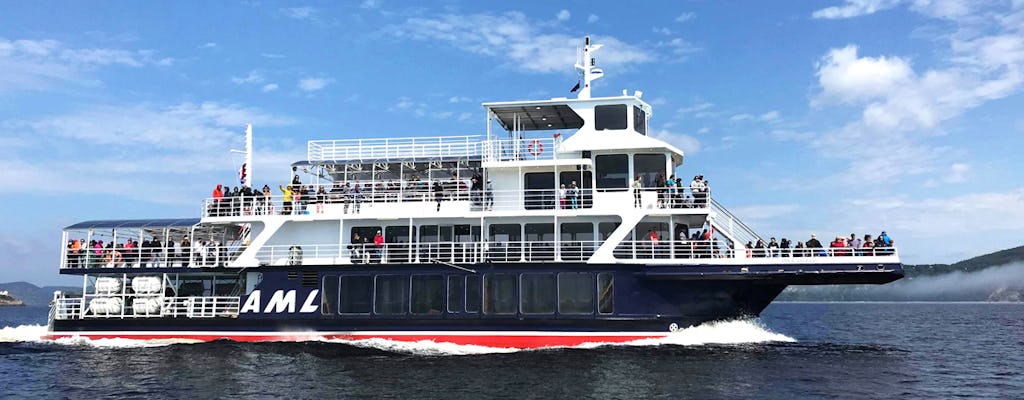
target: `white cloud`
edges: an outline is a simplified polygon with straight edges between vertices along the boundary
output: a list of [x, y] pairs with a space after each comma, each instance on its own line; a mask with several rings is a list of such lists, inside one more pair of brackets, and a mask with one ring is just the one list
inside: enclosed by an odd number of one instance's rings
[[888, 226], [891, 231], [899, 231], [906, 235], [912, 235], [922, 237], [941, 237], [948, 236], [950, 232], [971, 232], [1005, 230], [1024, 230], [1024, 187], [1007, 192], [989, 192], [965, 194], [944, 198], [929, 198], [923, 199], [898, 197], [851, 200], [851, 206], [859, 211], [861, 217], [882, 221], [876, 226]]
[[795, 204], [774, 204], [770, 205], [755, 205], [736, 207], [731, 208], [732, 213], [742, 220], [747, 221], [763, 221], [791, 214], [800, 210], [802, 206]]
[[458, 114], [457, 120], [461, 122], [471, 121], [473, 114], [471, 113], [465, 112]]
[[699, 134], [705, 134], [710, 132], [710, 128], [706, 127], [702, 127], [696, 132]]
[[735, 122], [749, 120], [754, 119], [754, 116], [749, 114], [743, 113], [741, 114], [736, 114], [730, 117], [729, 120]]
[[264, 92], [269, 92], [277, 90], [279, 87], [279, 85], [275, 83], [268, 83], [270, 84], [263, 85], [261, 89]]
[[822, 90], [821, 99], [827, 101], [831, 100], [848, 103], [884, 97], [916, 78], [907, 60], [897, 57], [858, 57], [858, 46], [850, 45], [840, 49], [831, 49], [817, 64], [817, 74]]
[[473, 102], [472, 98], [461, 96], [453, 96], [448, 99], [449, 104], [450, 103], [464, 103]]
[[876, 12], [893, 8], [897, 6], [900, 2], [899, 0], [845, 0], [845, 4], [841, 6], [833, 6], [817, 10], [812, 13], [812, 17], [818, 19], [835, 19], [850, 18], [872, 14]]
[[778, 111], [774, 111], [767, 112], [759, 116], [758, 119], [765, 122], [776, 122], [780, 120], [780, 115]]
[[215, 42], [207, 42], [198, 46], [199, 48], [204, 49], [212, 49], [217, 47], [219, 45]]
[[232, 77], [231, 80], [233, 82], [240, 85], [251, 84], [258, 84], [263, 82], [264, 78], [262, 74], [258, 71], [252, 70], [244, 77]]
[[43, 90], [50, 89], [64, 83], [69, 83], [91, 85], [97, 82], [89, 75], [99, 67], [119, 66], [136, 68], [150, 65], [165, 66], [173, 64], [175, 60], [170, 57], [157, 57], [156, 52], [149, 50], [131, 50], [104, 48], [76, 48], [70, 47], [61, 42], [49, 39], [39, 40], [9, 40], [0, 38], [0, 76], [0, 92], [11, 90]]
[[[194, 204], [209, 191], [209, 182], [217, 180], [231, 181], [237, 168], [236, 162], [228, 151], [243, 144], [245, 123], [252, 123], [257, 131], [263, 128], [289, 125], [295, 122], [289, 117], [266, 113], [260, 110], [235, 104], [203, 102], [160, 107], [145, 104], [125, 106], [98, 106], [68, 114], [31, 120], [0, 122], [5, 131], [18, 136], [32, 136], [34, 140], [17, 149], [17, 154], [0, 157], [0, 166], [5, 172], [0, 178], [0, 192], [14, 192], [26, 187], [35, 187], [38, 193], [73, 193], [77, 196], [93, 194], [109, 194], [121, 199], [132, 199], [171, 204]], [[289, 153], [296, 153], [297, 148], [284, 146]], [[273, 139], [261, 138], [260, 143], [273, 143]], [[268, 165], [260, 161], [258, 169]], [[303, 154], [299, 151], [293, 161]]]
[[307, 6], [302, 7], [284, 8], [279, 10], [286, 16], [290, 18], [301, 20], [314, 20], [317, 16], [318, 12], [315, 8]]
[[571, 15], [569, 11], [565, 9], [563, 9], [557, 13], [556, 18], [560, 21], [566, 21], [570, 19]]
[[590, 23], [594, 23], [598, 21], [599, 21], [599, 16], [598, 16], [594, 14], [590, 14], [587, 19], [587, 22]]
[[652, 32], [668, 36], [672, 35], [673, 33], [669, 28], [665, 27], [652, 27]]
[[261, 53], [260, 55], [265, 58], [275, 59], [279, 59], [284, 58], [287, 56], [281, 54], [269, 53]]
[[680, 23], [685, 22], [692, 20], [697, 16], [694, 12], [684, 12], [677, 17], [676, 17], [675, 21]]
[[[509, 12], [502, 14], [473, 14], [465, 15], [447, 14], [432, 18], [410, 18], [401, 25], [386, 27], [383, 31], [398, 38], [436, 42], [446, 42], [466, 52], [501, 59], [511, 67], [527, 72], [544, 73], [570, 71], [576, 59], [576, 50], [582, 40], [574, 35], [542, 32], [549, 26], [528, 19], [523, 13]], [[640, 64], [657, 60], [657, 53], [621, 41], [613, 37], [597, 36], [592, 38], [592, 42], [606, 45], [595, 55], [599, 64], [605, 67]]]
[[360, 4], [360, 8], [367, 9], [372, 9], [380, 7], [382, 1], [378, 0], [365, 0]]
[[650, 136], [664, 141], [675, 146], [680, 149], [686, 154], [693, 154], [699, 152], [701, 148], [701, 144], [699, 140], [692, 136], [663, 129], [650, 134]]
[[944, 177], [943, 181], [947, 183], [962, 183], [966, 181], [968, 176], [971, 171], [971, 168], [969, 164], [961, 163], [955, 163], [951, 165], [949, 170]]
[[707, 102], [703, 102], [701, 103], [695, 104], [691, 106], [685, 107], [677, 111], [680, 114], [687, 114], [696, 113], [708, 110], [714, 107], [714, 104]]
[[298, 86], [301, 90], [309, 92], [321, 90], [322, 89], [333, 82], [333, 79], [327, 78], [304, 78], [299, 80]]

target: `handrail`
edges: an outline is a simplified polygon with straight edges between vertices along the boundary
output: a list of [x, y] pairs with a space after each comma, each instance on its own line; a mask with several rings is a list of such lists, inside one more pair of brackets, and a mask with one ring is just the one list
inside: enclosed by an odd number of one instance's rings
[[400, 138], [365, 139], [323, 140], [309, 141], [307, 147], [307, 157], [309, 161], [324, 161], [357, 160], [355, 161], [402, 159], [422, 157], [468, 157], [480, 155], [480, 136], [471, 136], [418, 137]]
[[65, 256], [62, 260], [60, 269], [91, 268], [158, 268], [189, 267], [205, 267], [224, 266], [241, 252], [241, 248], [237, 246], [207, 244], [198, 240], [187, 246], [174, 246], [146, 247], [129, 247], [122, 244], [116, 246], [97, 248], [81, 248], [76, 251], [65, 248]]
[[[597, 204], [595, 198], [604, 192], [590, 188], [507, 190], [473, 190], [462, 182], [446, 181], [439, 196], [430, 183], [425, 182], [391, 183], [365, 189], [355, 190], [355, 184], [351, 184], [348, 190], [325, 186], [317, 186], [312, 195], [308, 194], [293, 195], [290, 202], [284, 202], [284, 195], [224, 197], [219, 199], [207, 198], [202, 201], [202, 217], [265, 215], [285, 215], [322, 214], [331, 208], [338, 209], [343, 213], [358, 213], [366, 206], [381, 204], [416, 203], [439, 203], [438, 209], [446, 209], [449, 202], [469, 202], [469, 211], [513, 211], [593, 208]], [[675, 197], [671, 198], [663, 188], [647, 188], [640, 190], [645, 194], [642, 207], [656, 207], [672, 209], [693, 208], [706, 208], [709, 204], [704, 197], [696, 198], [686, 194], [688, 187], [677, 187]], [[632, 196], [619, 196], [614, 206], [632, 207], [634, 203]], [[648, 197], [655, 192], [658, 196], [652, 202]], [[317, 193], [320, 187], [325, 187], [325, 193]]]
[[[741, 220], [731, 213], [728, 209], [723, 206], [714, 198], [707, 196], [710, 200], [710, 204], [712, 211], [722, 215], [728, 219], [730, 234], [732, 235], [742, 244], [744, 240], [754, 243], [764, 240], [756, 232], [756, 231], [747, 225]], [[740, 231], [733, 229], [735, 225], [738, 226]]]
[[[87, 294], [72, 296], [62, 296], [55, 299], [52, 308], [53, 319], [60, 320], [84, 319], [119, 318], [148, 318], [161, 317], [184, 318], [199, 318], [236, 317], [239, 312], [240, 296], [202, 296], [180, 297], [164, 297], [160, 294], [133, 294], [129, 293]], [[132, 303], [155, 300], [158, 308], [155, 312], [145, 312], [128, 303], [129, 298]], [[108, 301], [108, 306], [101, 310], [93, 308], [92, 301], [98, 299], [102, 301]], [[110, 306], [109, 299], [120, 299], [119, 303]]]

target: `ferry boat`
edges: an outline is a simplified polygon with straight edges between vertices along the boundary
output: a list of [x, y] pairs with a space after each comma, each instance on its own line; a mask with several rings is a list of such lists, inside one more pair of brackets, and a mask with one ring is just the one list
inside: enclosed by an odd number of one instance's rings
[[[665, 187], [666, 177], [682, 173], [684, 152], [647, 134], [652, 108], [639, 91], [608, 97], [591, 97], [592, 83], [605, 75], [592, 54], [602, 47], [586, 38], [575, 65], [581, 76], [577, 98], [483, 103], [488, 122], [484, 135], [470, 136], [308, 141], [307, 158], [291, 165], [292, 181], [268, 187], [252, 186], [251, 194], [203, 199], [199, 218], [85, 221], [64, 228], [60, 273], [83, 277], [81, 293], [54, 293], [46, 337], [267, 341], [384, 339], [519, 348], [580, 345], [664, 337], [674, 331], [710, 321], [757, 316], [787, 285], [884, 284], [904, 276], [895, 247], [848, 248], [752, 249], [746, 245], [762, 238], [720, 204], [706, 187]], [[246, 161], [241, 171], [244, 188], [252, 184], [252, 126], [246, 133]]]

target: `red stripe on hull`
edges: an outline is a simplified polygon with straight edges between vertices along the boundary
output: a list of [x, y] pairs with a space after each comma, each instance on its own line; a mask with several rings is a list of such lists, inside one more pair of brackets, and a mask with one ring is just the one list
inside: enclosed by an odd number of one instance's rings
[[424, 334], [396, 335], [382, 334], [378, 335], [340, 334], [312, 335], [308, 334], [286, 335], [217, 335], [195, 334], [178, 335], [172, 334], [153, 334], [140, 332], [128, 334], [50, 334], [43, 337], [51, 340], [80, 337], [93, 340], [104, 339], [159, 340], [181, 339], [207, 342], [217, 340], [230, 340], [240, 342], [292, 342], [324, 339], [341, 340], [356, 340], [379, 339], [406, 342], [431, 341], [442, 343], [502, 348], [528, 349], [550, 347], [571, 347], [589, 343], [621, 343], [644, 339], [661, 338], [665, 335], [592, 335], [578, 336], [566, 335], [562, 336], [554, 335], [428, 335]]

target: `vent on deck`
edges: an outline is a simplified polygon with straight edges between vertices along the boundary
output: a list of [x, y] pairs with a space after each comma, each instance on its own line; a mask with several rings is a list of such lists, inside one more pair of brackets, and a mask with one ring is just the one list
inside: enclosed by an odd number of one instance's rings
[[318, 287], [319, 281], [317, 272], [313, 271], [303, 271], [302, 274], [301, 287]]
[[298, 272], [296, 271], [289, 271], [287, 274], [287, 275], [288, 280], [294, 280], [298, 279]]

